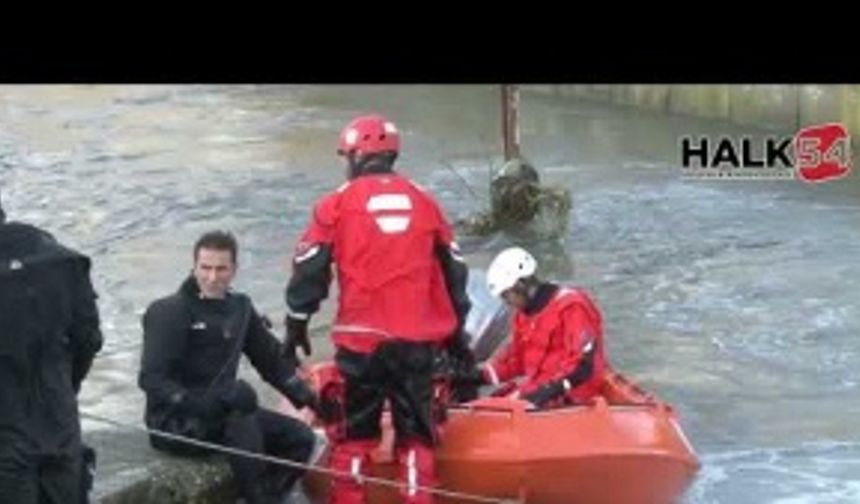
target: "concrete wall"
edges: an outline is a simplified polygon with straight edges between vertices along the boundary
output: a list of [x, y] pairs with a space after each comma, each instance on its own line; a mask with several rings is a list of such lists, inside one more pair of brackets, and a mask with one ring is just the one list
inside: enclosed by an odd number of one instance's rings
[[604, 85], [551, 85], [523, 86], [523, 91], [574, 97], [593, 101], [633, 106], [660, 112], [726, 120], [739, 123], [767, 127], [782, 130], [792, 130], [804, 125], [835, 121], [844, 123], [855, 136], [860, 134], [860, 85], [627, 85]]

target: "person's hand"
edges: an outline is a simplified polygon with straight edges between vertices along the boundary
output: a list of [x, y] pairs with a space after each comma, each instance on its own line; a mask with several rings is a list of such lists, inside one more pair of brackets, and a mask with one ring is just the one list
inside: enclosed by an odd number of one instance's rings
[[545, 406], [551, 400], [561, 395], [564, 391], [564, 387], [558, 383], [548, 383], [529, 393], [522, 396], [522, 398], [538, 408]]
[[446, 348], [449, 378], [451, 382], [451, 400], [456, 403], [468, 402], [478, 397], [478, 388], [487, 382], [482, 371], [478, 366], [473, 352], [468, 345], [468, 335], [458, 330], [449, 340]]
[[296, 408], [300, 408], [308, 407], [317, 414], [319, 409], [319, 400], [316, 394], [308, 384], [298, 376], [293, 376], [284, 384], [282, 392], [292, 402]]
[[236, 380], [221, 394], [220, 399], [228, 409], [238, 411], [244, 413], [250, 413], [254, 411], [258, 408], [258, 400], [256, 392], [248, 383], [243, 380]]
[[292, 317], [288, 314], [284, 321], [286, 333], [285, 342], [285, 353], [295, 355], [297, 347], [301, 347], [306, 357], [311, 355], [312, 349], [307, 330], [308, 323], [307, 319], [303, 320]]
[[208, 420], [216, 419], [224, 415], [226, 411], [224, 404], [216, 398], [211, 397], [207, 394], [202, 396], [186, 391], [182, 396], [180, 402], [180, 406], [187, 412], [197, 417]]
[[329, 386], [324, 389], [320, 396], [318, 411], [316, 413], [319, 419], [325, 424], [332, 424], [341, 421], [343, 416], [343, 402], [342, 391], [335, 387]]
[[468, 343], [469, 338], [467, 333], [466, 333], [461, 330], [457, 330], [449, 339], [446, 348], [449, 357], [454, 361], [466, 362], [474, 364], [476, 360], [473, 352]]

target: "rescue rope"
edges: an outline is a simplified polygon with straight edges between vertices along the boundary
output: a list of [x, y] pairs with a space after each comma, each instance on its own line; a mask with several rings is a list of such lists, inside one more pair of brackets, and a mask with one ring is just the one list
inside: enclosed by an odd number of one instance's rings
[[[463, 175], [449, 162], [443, 160], [442, 165], [450, 171], [460, 180], [462, 184], [474, 198], [481, 201], [486, 203], [487, 199], [486, 197], [476, 192], [471, 185]], [[492, 166], [490, 166], [490, 171], [492, 175]]]
[[[335, 470], [262, 454], [252, 452], [192, 438], [142, 426], [116, 420], [99, 415], [81, 411], [80, 416], [84, 418], [120, 428], [137, 430], [160, 437], [200, 447], [227, 454], [314, 472], [349, 478], [357, 477], [349, 472]], [[439, 488], [433, 488], [420, 485], [414, 485], [417, 490], [445, 497], [492, 504], [515, 504], [520, 501], [508, 499], [500, 499]], [[384, 478], [360, 475], [361, 484], [371, 483], [399, 489], [405, 485], [400, 482]]]

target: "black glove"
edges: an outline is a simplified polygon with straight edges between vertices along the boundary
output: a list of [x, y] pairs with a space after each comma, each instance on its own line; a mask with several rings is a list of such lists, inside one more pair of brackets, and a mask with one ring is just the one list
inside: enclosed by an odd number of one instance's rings
[[209, 397], [209, 394], [202, 395], [198, 395], [191, 391], [186, 391], [183, 395], [180, 401], [180, 405], [189, 413], [203, 419], [216, 419], [226, 414], [226, 409], [223, 403], [216, 398]]
[[468, 334], [458, 329], [450, 338], [447, 345], [447, 351], [452, 360], [457, 361], [473, 363], [475, 362], [474, 354], [468, 344], [469, 339]]
[[297, 347], [301, 347], [306, 357], [310, 356], [312, 352], [311, 346], [307, 331], [308, 320], [303, 320], [291, 317], [287, 315], [284, 322], [286, 331], [285, 344], [284, 352], [288, 355], [295, 355]]
[[453, 403], [462, 403], [471, 401], [479, 397], [479, 387], [486, 383], [480, 368], [475, 366], [467, 367], [460, 366], [452, 368], [450, 399]]
[[342, 397], [340, 393], [332, 387], [324, 389], [319, 399], [318, 407], [315, 413], [324, 423], [329, 424], [337, 423], [342, 419], [344, 406]]
[[81, 446], [81, 452], [79, 464], [80, 476], [80, 481], [78, 497], [78, 502], [83, 503], [90, 503], [89, 496], [93, 486], [94, 479], [96, 475], [97, 455], [95, 450], [91, 447], [82, 443]]
[[258, 407], [258, 400], [256, 392], [248, 383], [243, 380], [237, 380], [227, 387], [219, 398], [224, 404], [227, 409], [238, 411], [242, 413], [253, 413]]
[[307, 406], [317, 413], [319, 408], [319, 400], [316, 394], [304, 380], [294, 375], [283, 384], [282, 392], [296, 407], [300, 409]]
[[451, 400], [456, 403], [468, 402], [478, 397], [478, 387], [486, 383], [483, 374], [477, 365], [475, 356], [468, 344], [467, 335], [459, 330], [450, 340], [447, 347], [447, 351], [449, 359], [450, 378], [452, 383]]
[[563, 386], [560, 382], [553, 382], [543, 386], [532, 392], [523, 396], [523, 398], [538, 407], [542, 407], [551, 400], [563, 394], [565, 390]]
[[450, 339], [447, 349], [450, 370], [452, 379], [455, 383], [474, 384], [480, 385], [485, 383], [482, 373], [477, 365], [474, 354], [467, 344], [467, 336], [463, 333], [459, 333]]
[[452, 379], [455, 383], [469, 385], [484, 385], [488, 383], [482, 370], [479, 366], [470, 362], [462, 361], [452, 363]]

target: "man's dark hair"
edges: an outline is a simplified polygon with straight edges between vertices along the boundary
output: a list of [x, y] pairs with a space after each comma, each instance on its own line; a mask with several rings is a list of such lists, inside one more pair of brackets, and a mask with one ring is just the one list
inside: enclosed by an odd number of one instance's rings
[[238, 247], [236, 239], [231, 233], [223, 231], [217, 230], [205, 233], [199, 238], [195, 244], [193, 254], [194, 261], [197, 261], [199, 250], [203, 248], [212, 250], [229, 251], [234, 264], [237, 264], [238, 254]]
[[374, 174], [389, 173], [393, 172], [395, 162], [398, 156], [397, 152], [381, 152], [358, 157], [353, 152], [348, 156], [349, 164], [349, 173], [348, 178], [352, 179], [365, 174]]
[[[0, 197], [0, 224], [4, 223], [5, 222], [6, 216], [2, 206], [2, 197]], [[0, 193], [0, 196], [2, 196], [2, 193]]]

